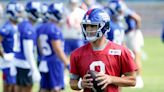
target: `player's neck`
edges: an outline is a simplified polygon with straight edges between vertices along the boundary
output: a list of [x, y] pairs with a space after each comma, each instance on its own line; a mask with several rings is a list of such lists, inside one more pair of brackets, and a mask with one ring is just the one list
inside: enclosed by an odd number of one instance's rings
[[29, 20], [32, 25], [33, 25], [38, 21], [36, 20], [35, 20], [29, 17]]
[[107, 46], [105, 45], [109, 42], [108, 41], [105, 37], [101, 37], [103, 38], [96, 40], [96, 41], [91, 43], [93, 50], [102, 50]]
[[50, 22], [55, 24], [55, 25], [59, 26], [59, 22], [55, 20], [51, 19]]
[[17, 24], [17, 22], [11, 19], [9, 19], [12, 24], [15, 25]]

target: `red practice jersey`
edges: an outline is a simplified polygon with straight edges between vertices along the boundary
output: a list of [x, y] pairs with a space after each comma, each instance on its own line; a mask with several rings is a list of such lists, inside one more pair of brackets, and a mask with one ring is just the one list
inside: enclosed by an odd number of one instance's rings
[[[73, 74], [78, 75], [81, 77], [82, 77], [86, 74], [88, 70], [94, 70], [100, 72], [100, 71], [112, 76], [116, 76], [121, 77], [122, 75], [123, 74], [127, 72], [132, 72], [136, 70], [137, 70], [137, 68], [135, 64], [134, 60], [132, 56], [132, 53], [127, 49], [122, 46], [120, 46], [116, 44], [109, 41], [105, 48], [103, 50], [99, 51], [94, 51], [92, 48], [91, 44], [89, 43], [75, 50], [71, 55], [71, 68], [70, 73]], [[119, 90], [118, 86], [114, 85], [110, 84], [112, 85], [108, 85], [107, 89], [106, 87], [106, 92], [118, 92]], [[84, 92], [92, 92], [88, 89], [85, 89]]]

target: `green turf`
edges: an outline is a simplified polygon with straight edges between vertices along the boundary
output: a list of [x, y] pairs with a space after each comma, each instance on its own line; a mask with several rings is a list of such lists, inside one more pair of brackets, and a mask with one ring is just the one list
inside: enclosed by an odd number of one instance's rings
[[148, 58], [142, 62], [143, 66], [143, 75], [142, 73], [143, 77], [144, 83], [145, 84], [143, 89], [137, 89], [125, 88], [124, 87], [123, 92], [164, 92], [164, 86], [163, 88], [164, 84], [164, 43], [161, 43], [161, 42], [159, 38], [146, 38], [145, 40], [145, 44], [144, 49], [146, 53]]
[[[145, 38], [145, 43], [144, 50], [146, 54], [147, 58], [148, 59], [143, 60], [143, 76], [144, 84], [145, 84], [143, 89], [139, 89], [125, 88], [122, 89], [122, 92], [164, 92], [164, 86], [163, 88], [164, 84], [164, 43], [161, 43], [160, 39], [158, 38]], [[37, 83], [34, 87], [34, 91], [32, 92], [38, 92], [37, 89], [38, 91], [38, 87]], [[73, 92], [71, 91], [69, 86], [67, 86], [65, 91], [63, 92]], [[2, 92], [2, 82], [0, 79], [0, 92]]]

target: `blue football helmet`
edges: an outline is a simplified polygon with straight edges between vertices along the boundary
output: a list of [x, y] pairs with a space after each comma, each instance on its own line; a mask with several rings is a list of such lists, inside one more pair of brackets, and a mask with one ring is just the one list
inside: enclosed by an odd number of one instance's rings
[[126, 4], [122, 1], [116, 1], [118, 0], [109, 2], [109, 5], [108, 5], [111, 12], [111, 15], [115, 15], [119, 16], [119, 15], [123, 14], [123, 13], [127, 8]]
[[22, 20], [23, 16], [24, 8], [22, 4], [14, 2], [10, 2], [8, 5], [7, 3], [6, 12], [9, 16], [9, 18], [15, 21], [20, 22], [18, 21]]
[[[110, 28], [110, 18], [108, 14], [103, 10], [98, 8], [96, 8], [88, 10], [84, 16], [84, 17], [81, 24], [82, 28], [82, 31], [85, 39], [91, 42], [95, 41], [100, 38], [104, 35], [108, 34], [106, 33], [109, 32]], [[91, 25], [96, 26], [97, 26], [97, 30], [95, 30], [91, 32], [86, 30], [86, 26], [89, 25], [93, 26]], [[95, 35], [94, 36], [92, 35], [94, 31]]]
[[25, 9], [28, 15], [28, 17], [29, 17], [35, 21], [38, 21], [40, 19], [41, 15], [41, 3], [36, 1], [32, 1], [34, 2], [28, 2], [26, 5], [26, 9]]
[[64, 11], [63, 3], [55, 3], [51, 4], [48, 8], [48, 18], [51, 19], [52, 19], [59, 22], [63, 19], [63, 15]]

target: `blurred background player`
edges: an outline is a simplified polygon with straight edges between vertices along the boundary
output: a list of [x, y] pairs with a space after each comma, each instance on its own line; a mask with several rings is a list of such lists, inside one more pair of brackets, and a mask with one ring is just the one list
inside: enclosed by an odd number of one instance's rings
[[37, 48], [39, 48], [37, 44], [37, 33], [39, 30], [39, 28], [48, 22], [48, 17], [46, 16], [48, 12], [48, 4], [44, 3], [41, 3], [41, 17], [40, 15], [41, 21], [40, 22], [35, 25], [37, 25], [36, 30], [36, 53], [37, 51], [36, 56], [38, 63], [37, 61], [38, 66], [41, 60], [41, 53], [39, 53], [39, 49]]
[[48, 12], [46, 16], [48, 17], [49, 21], [42, 24], [37, 30], [38, 48], [42, 59], [41, 60], [39, 65], [39, 69], [41, 73], [42, 78], [41, 76], [40, 88], [40, 92], [61, 92], [62, 89], [64, 89], [64, 68], [68, 68], [69, 70], [69, 61], [66, 56], [64, 52], [64, 42], [63, 35], [59, 26], [61, 21], [62, 21], [64, 10], [63, 3], [52, 3], [48, 8]]
[[[82, 28], [85, 39], [89, 41], [90, 42], [81, 47], [75, 50], [71, 55], [70, 63], [71, 67], [70, 72], [70, 85], [72, 89], [77, 90], [84, 89], [84, 92], [99, 92], [94, 90], [98, 89], [94, 87], [93, 86], [93, 79], [92, 79], [90, 74], [86, 73], [90, 70], [96, 71], [99, 72], [96, 76], [96, 81], [99, 81], [98, 86], [102, 85], [100, 88], [106, 90], [103, 92], [120, 92], [119, 87], [123, 87], [134, 86], [135, 84], [135, 80], [136, 70], [137, 68], [129, 50], [120, 45], [118, 45], [110, 41], [106, 38], [107, 32], [109, 31], [110, 27], [109, 23], [110, 19], [108, 15], [104, 10], [96, 8], [88, 10], [83, 19], [82, 24]], [[78, 78], [82, 78], [81, 82]]]
[[69, 56], [71, 52], [77, 48], [83, 46], [81, 45], [85, 45], [84, 44], [83, 34], [82, 33], [80, 24], [85, 13], [85, 11], [83, 9], [79, 8], [79, 0], [69, 0], [69, 4], [68, 4], [69, 6], [67, 7], [69, 7], [67, 15], [66, 26], [65, 30], [63, 30], [63, 34], [65, 39], [65, 53]]
[[25, 9], [27, 13], [27, 20], [25, 20], [18, 25], [18, 30], [19, 32], [17, 34], [17, 41], [15, 49], [16, 49], [16, 52], [14, 60], [15, 60], [15, 64], [17, 68], [16, 82], [17, 88], [17, 92], [32, 92], [33, 81], [34, 82], [39, 82], [41, 78], [41, 76], [37, 68], [36, 63], [34, 56], [34, 44], [36, 37], [36, 30], [34, 24], [37, 23], [38, 20], [40, 15], [41, 9], [40, 10], [41, 5], [40, 2], [35, 2], [35, 1], [33, 2], [28, 2], [26, 5]]
[[133, 52], [135, 56], [135, 61], [137, 65], [138, 68], [136, 82], [136, 86], [134, 87], [138, 88], [142, 88], [144, 86], [143, 81], [141, 75], [142, 68], [141, 59], [141, 52], [142, 52], [141, 48], [142, 48], [144, 44], [143, 37], [142, 33], [140, 29], [141, 25], [141, 17], [134, 11], [128, 8], [124, 1], [122, 0], [112, 0], [110, 3], [110, 5], [115, 7], [116, 12], [119, 14], [118, 19], [124, 19], [125, 21], [126, 26], [125, 27], [125, 43], [128, 48], [133, 51]]
[[[124, 27], [122, 22], [124, 17], [120, 14], [122, 13], [118, 13], [118, 9], [120, 9], [117, 7], [120, 7], [119, 4], [117, 3], [112, 4], [114, 3], [110, 3], [113, 1], [109, 2], [109, 3], [105, 8], [105, 9], [109, 15], [111, 19], [110, 24], [110, 28], [111, 26], [110, 30], [111, 31], [107, 33], [107, 37], [109, 40], [114, 42], [115, 43], [119, 44], [120, 45], [124, 45]], [[118, 4], [119, 5], [115, 5], [117, 4]]]
[[23, 17], [24, 7], [19, 3], [13, 2], [11, 2], [7, 4], [6, 9], [6, 13], [8, 17], [8, 19], [7, 21], [0, 30], [0, 42], [2, 45], [3, 51], [1, 48], [1, 56], [3, 59], [0, 64], [0, 65], [3, 70], [3, 92], [16, 92], [16, 69], [15, 69], [13, 57], [14, 57], [14, 52], [16, 51], [15, 47], [17, 44], [16, 45], [16, 41], [15, 37], [17, 32], [18, 32], [18, 28], [17, 26], [20, 21], [21, 23], [21, 21]]

